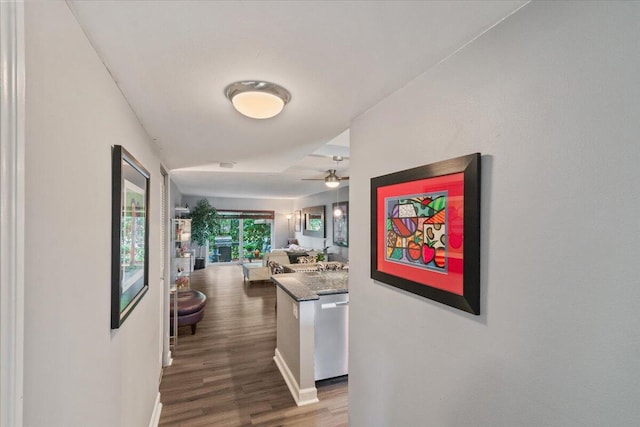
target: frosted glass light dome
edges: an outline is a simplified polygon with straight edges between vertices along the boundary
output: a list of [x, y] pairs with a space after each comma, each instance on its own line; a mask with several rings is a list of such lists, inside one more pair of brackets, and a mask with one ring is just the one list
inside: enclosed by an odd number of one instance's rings
[[273, 117], [279, 114], [290, 100], [292, 95], [284, 88], [276, 84], [262, 81], [243, 81], [233, 83], [225, 88], [225, 96], [231, 101], [235, 109], [242, 114], [248, 117], [256, 119], [265, 119]]

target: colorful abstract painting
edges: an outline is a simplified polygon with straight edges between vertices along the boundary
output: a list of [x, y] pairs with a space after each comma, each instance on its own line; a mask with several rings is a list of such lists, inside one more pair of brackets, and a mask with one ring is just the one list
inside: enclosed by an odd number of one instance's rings
[[447, 248], [446, 244], [447, 228], [447, 192], [441, 192], [403, 197], [391, 197], [385, 199], [386, 213], [386, 260], [408, 264], [417, 267], [442, 272], [447, 272]]
[[371, 211], [372, 215], [371, 234], [371, 277], [376, 280], [475, 314], [479, 314], [480, 188], [480, 153], [393, 173], [371, 179]]

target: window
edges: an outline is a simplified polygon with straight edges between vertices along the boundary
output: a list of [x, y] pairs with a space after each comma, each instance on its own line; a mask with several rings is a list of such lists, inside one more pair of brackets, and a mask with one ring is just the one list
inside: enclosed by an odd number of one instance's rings
[[220, 234], [214, 237], [211, 248], [210, 262], [240, 262], [250, 260], [260, 259], [263, 254], [270, 251], [273, 234], [273, 225], [274, 211], [240, 211], [218, 210], [220, 225]]

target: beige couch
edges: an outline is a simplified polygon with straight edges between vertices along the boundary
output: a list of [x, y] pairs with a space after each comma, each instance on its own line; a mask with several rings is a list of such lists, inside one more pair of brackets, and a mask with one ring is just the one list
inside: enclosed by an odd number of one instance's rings
[[[318, 263], [302, 264], [291, 264], [287, 253], [283, 251], [274, 251], [276, 252], [267, 253], [263, 255], [262, 263], [246, 263], [242, 265], [243, 269], [244, 280], [249, 282], [254, 281], [267, 281], [271, 276], [271, 272], [269, 266], [270, 261], [276, 262], [282, 266], [285, 272], [295, 272], [318, 271]], [[308, 256], [316, 256], [319, 251], [308, 251]], [[335, 264], [335, 262], [331, 262], [327, 264]]]
[[289, 259], [287, 253], [283, 251], [277, 251], [275, 252], [267, 253], [263, 255], [262, 265], [268, 268], [269, 261], [273, 261], [282, 264], [290, 264]]
[[319, 263], [295, 264], [287, 264], [283, 265], [284, 273], [308, 272], [319, 271], [335, 270], [339, 270], [348, 269], [348, 265], [338, 262], [317, 262]]

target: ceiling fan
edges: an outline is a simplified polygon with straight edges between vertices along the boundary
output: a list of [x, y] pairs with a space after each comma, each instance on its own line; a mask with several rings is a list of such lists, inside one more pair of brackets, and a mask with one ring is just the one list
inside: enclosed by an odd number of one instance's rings
[[[324, 181], [326, 186], [333, 188], [338, 187], [341, 181], [349, 180], [349, 177], [339, 177], [336, 173], [337, 169], [329, 169], [327, 171], [328, 175], [323, 178], [307, 178], [302, 180], [313, 180]], [[341, 156], [333, 156], [333, 160], [336, 161], [337, 166], [344, 158]]]

